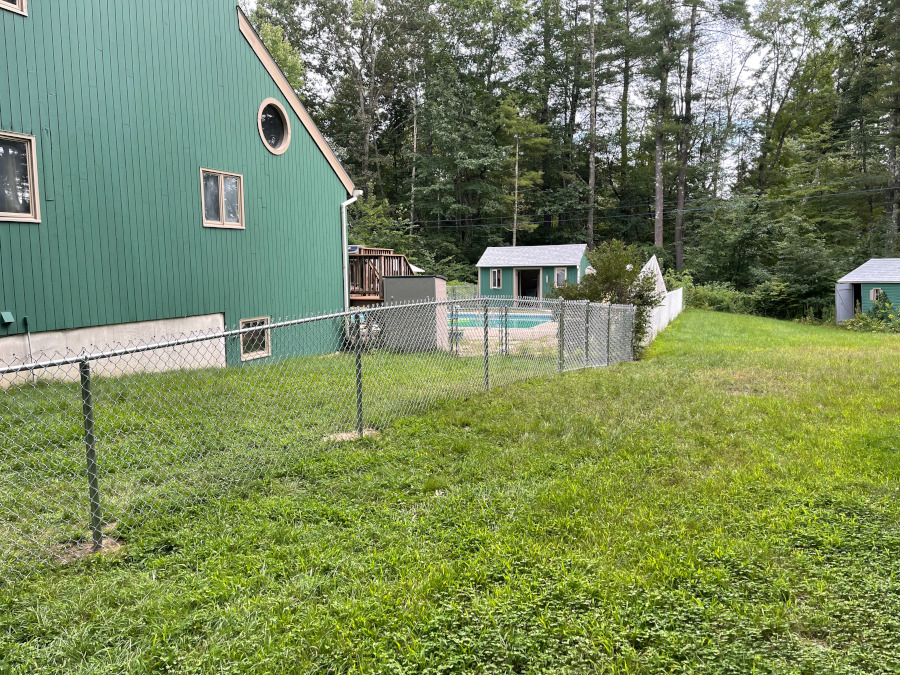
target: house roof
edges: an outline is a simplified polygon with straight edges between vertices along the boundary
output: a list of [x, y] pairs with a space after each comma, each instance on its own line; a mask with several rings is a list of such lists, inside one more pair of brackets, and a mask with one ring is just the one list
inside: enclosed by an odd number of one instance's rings
[[838, 280], [838, 283], [900, 283], [900, 258], [873, 258]]
[[488, 247], [478, 262], [477, 267], [571, 266], [580, 264], [587, 248], [586, 244], [526, 246], [510, 247]]
[[349, 194], [353, 193], [354, 185], [349, 175], [341, 164], [338, 158], [308, 113], [297, 95], [265, 46], [257, 33], [241, 9], [237, 8], [240, 31], [295, 113]]

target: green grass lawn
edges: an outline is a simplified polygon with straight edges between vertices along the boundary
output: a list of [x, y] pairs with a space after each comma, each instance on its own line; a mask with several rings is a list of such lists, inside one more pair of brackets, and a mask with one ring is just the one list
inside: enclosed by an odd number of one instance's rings
[[286, 462], [278, 477], [247, 484], [242, 492], [143, 519], [130, 530], [120, 551], [0, 586], [0, 669], [26, 673], [587, 672], [898, 672], [900, 661], [900, 339], [747, 317], [689, 311], [661, 336], [642, 361], [510, 385], [401, 420], [380, 436], [326, 448]]

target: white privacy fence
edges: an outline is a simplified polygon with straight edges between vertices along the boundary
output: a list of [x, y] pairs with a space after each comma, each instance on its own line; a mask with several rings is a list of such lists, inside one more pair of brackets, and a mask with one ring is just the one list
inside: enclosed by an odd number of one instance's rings
[[679, 288], [672, 291], [667, 292], [661, 304], [652, 310], [648, 332], [644, 342], [649, 345], [656, 337], [661, 332], [683, 311], [684, 305], [683, 288]]

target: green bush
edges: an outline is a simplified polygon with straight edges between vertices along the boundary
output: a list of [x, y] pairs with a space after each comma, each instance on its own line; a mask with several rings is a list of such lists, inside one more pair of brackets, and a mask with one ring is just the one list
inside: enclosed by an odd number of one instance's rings
[[792, 313], [796, 312], [797, 299], [792, 296], [789, 284], [779, 280], [769, 280], [757, 286], [750, 297], [752, 313], [770, 317], [785, 318]]
[[880, 291], [873, 305], [867, 313], [858, 312], [854, 318], [841, 323], [839, 327], [858, 332], [875, 332], [900, 333], [900, 318], [897, 311], [884, 292]]
[[569, 300], [587, 300], [592, 302], [634, 305], [635, 309], [633, 340], [634, 354], [639, 357], [643, 348], [643, 341], [648, 331], [651, 310], [660, 304], [662, 298], [657, 295], [653, 277], [641, 274], [643, 257], [636, 245], [627, 245], [616, 239], [597, 244], [595, 250], [587, 252], [587, 259], [595, 271], [584, 275], [578, 284], [566, 284], [552, 291], [551, 296]]
[[732, 313], [751, 313], [753, 308], [752, 296], [736, 289], [730, 283], [716, 282], [712, 282], [705, 284], [695, 285], [689, 288], [685, 287], [687, 291], [687, 305], [695, 308]]

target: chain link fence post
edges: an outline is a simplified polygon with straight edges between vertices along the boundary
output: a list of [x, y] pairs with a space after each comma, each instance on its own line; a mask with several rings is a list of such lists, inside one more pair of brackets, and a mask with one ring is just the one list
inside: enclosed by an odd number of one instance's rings
[[590, 300], [585, 300], [585, 312], [584, 335], [584, 367], [587, 368], [590, 366], [589, 354], [590, 338]]
[[484, 303], [484, 326], [483, 330], [484, 348], [484, 387], [485, 391], [489, 391], [489, 303], [486, 299]]
[[461, 339], [459, 323], [459, 304], [454, 304], [451, 308], [451, 352], [457, 359], [459, 356], [459, 351]]
[[355, 369], [356, 401], [356, 428], [357, 432], [360, 437], [364, 437], [363, 396], [362, 351], [360, 313], [354, 314], [354, 335]]
[[86, 461], [90, 510], [90, 525], [94, 552], [102, 548], [102, 521], [96, 455], [91, 370], [89, 361], [84, 357], [79, 363]]
[[562, 373], [564, 369], [565, 351], [565, 337], [564, 333], [565, 319], [565, 305], [563, 300], [561, 297], [558, 302], [558, 372]]
[[607, 320], [606, 343], [606, 367], [611, 365], [610, 359], [611, 355], [610, 351], [611, 345], [611, 322], [612, 304], [608, 302], [607, 307]]

